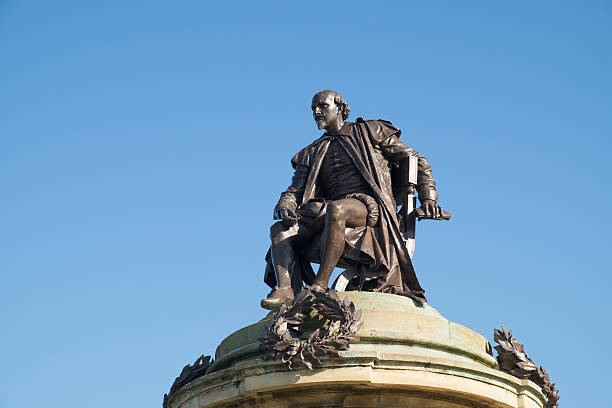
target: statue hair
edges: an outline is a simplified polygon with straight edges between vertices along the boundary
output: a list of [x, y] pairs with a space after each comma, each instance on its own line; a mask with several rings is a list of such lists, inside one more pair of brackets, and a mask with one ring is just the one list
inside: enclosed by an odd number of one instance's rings
[[334, 94], [334, 102], [338, 107], [339, 105], [341, 112], [343, 121], [344, 120], [345, 120], [349, 117], [350, 113], [350, 108], [348, 104], [344, 98], [337, 92], [332, 90], [324, 90], [318, 93], [314, 96], [324, 93], [330, 93]]

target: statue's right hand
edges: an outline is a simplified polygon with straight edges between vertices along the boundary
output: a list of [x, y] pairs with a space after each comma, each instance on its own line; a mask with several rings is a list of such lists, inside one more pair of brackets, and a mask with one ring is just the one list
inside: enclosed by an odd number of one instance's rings
[[280, 220], [281, 218], [281, 210], [285, 207], [280, 206], [280, 204], [278, 204], [274, 207], [273, 214], [273, 219], [276, 220]]
[[281, 210], [281, 218], [282, 222], [286, 227], [290, 227], [297, 223], [298, 218], [296, 213], [293, 210], [285, 208]]
[[283, 207], [276, 206], [274, 210], [274, 219], [280, 219], [285, 226], [289, 227], [293, 225], [297, 222], [298, 218], [297, 214], [293, 210]]

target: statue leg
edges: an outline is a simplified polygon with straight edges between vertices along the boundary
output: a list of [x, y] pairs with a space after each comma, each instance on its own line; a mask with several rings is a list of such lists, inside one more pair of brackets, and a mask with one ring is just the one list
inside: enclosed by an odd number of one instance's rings
[[325, 221], [325, 226], [322, 234], [320, 267], [311, 289], [317, 291], [324, 291], [327, 287], [333, 271], [344, 250], [345, 244], [345, 227], [353, 227], [366, 226], [367, 218], [367, 207], [360, 201], [353, 198], [332, 201], [326, 208]]
[[292, 284], [291, 269], [295, 261], [295, 251], [294, 246], [301, 240], [308, 239], [313, 234], [298, 223], [288, 228], [281, 223], [283, 222], [277, 222], [271, 228], [271, 256], [277, 280], [277, 285], [266, 298], [261, 301], [261, 307], [268, 309], [273, 309], [294, 298], [294, 292], [292, 288]]
[[285, 227], [281, 222], [277, 222], [271, 227], [270, 234], [272, 244], [271, 247], [271, 254], [278, 285], [280, 287], [291, 287], [291, 280], [290, 269], [295, 259], [295, 252], [293, 246], [293, 239], [291, 239], [297, 235], [298, 228], [297, 224], [290, 228]]

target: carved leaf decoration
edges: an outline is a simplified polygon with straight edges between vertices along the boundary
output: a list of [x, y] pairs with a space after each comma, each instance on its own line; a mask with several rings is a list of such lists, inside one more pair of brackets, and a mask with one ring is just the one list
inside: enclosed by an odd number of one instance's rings
[[348, 298], [340, 301], [338, 294], [332, 290], [328, 290], [324, 293], [313, 292], [306, 288], [299, 292], [291, 306], [282, 305], [269, 326], [265, 328], [265, 337], [259, 340], [262, 346], [263, 352], [262, 358], [266, 360], [278, 358], [291, 370], [295, 361], [300, 361], [309, 369], [320, 366], [321, 362], [318, 356], [328, 355], [339, 356], [339, 351], [348, 349], [350, 341], [359, 341], [356, 331], [362, 326], [362, 314]]
[[352, 332], [356, 332], [361, 327], [362, 323], [363, 322], [356, 321], [352, 321], [349, 326], [349, 330]]
[[287, 319], [287, 323], [290, 324], [295, 325], [299, 325], [303, 323], [302, 319], [294, 318], [292, 319]]
[[303, 362], [305, 363], [308, 368], [312, 370], [315, 366], [319, 366], [321, 363], [319, 359], [313, 354], [313, 353], [309, 352], [304, 354]]
[[306, 365], [308, 369], [312, 370], [313, 369], [313, 365], [311, 361], [305, 356], [303, 352], [300, 353], [300, 358], [302, 362]]
[[498, 341], [500, 345], [495, 347], [496, 349], [500, 347], [501, 345], [501, 350], [499, 351], [511, 351], [514, 349], [510, 343], [501, 339], [497, 340], [496, 338], [496, 341]]
[[499, 344], [493, 348], [498, 352], [497, 360], [502, 370], [522, 379], [529, 379], [541, 387], [547, 398], [546, 408], [557, 408], [559, 397], [555, 384], [550, 381], [548, 373], [542, 366], [538, 367], [526, 354], [524, 349], [524, 345], [520, 343], [512, 336], [512, 332], [507, 329], [505, 325], [502, 325], [502, 331], [494, 329], [494, 340]]
[[282, 351], [285, 350], [290, 343], [281, 340], [273, 345], [273, 349], [278, 351]]
[[167, 408], [169, 400], [176, 392], [180, 388], [190, 382], [206, 374], [207, 371], [214, 361], [211, 357], [202, 355], [191, 365], [187, 364], [181, 371], [180, 375], [175, 380], [172, 385], [168, 394], [164, 394], [162, 408]]
[[337, 335], [340, 329], [340, 322], [338, 319], [331, 324], [330, 325], [328, 332], [329, 337], [330, 336], [333, 336]]
[[517, 366], [523, 370], [528, 371], [535, 371], [537, 368], [534, 363], [530, 362], [519, 362], [518, 361]]
[[291, 359], [292, 355], [288, 353], [284, 352], [286, 353], [283, 353], [281, 358], [282, 362], [287, 364], [290, 369], [291, 369]]
[[319, 335], [320, 329], [317, 329], [313, 332], [312, 332], [308, 339], [309, 344], [310, 343]]

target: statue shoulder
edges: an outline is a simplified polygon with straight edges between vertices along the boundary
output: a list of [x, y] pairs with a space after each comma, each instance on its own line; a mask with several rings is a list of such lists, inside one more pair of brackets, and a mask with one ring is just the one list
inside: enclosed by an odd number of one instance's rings
[[295, 168], [299, 165], [308, 166], [306, 167], [311, 167], [312, 165], [313, 158], [315, 154], [316, 148], [320, 142], [320, 138], [314, 142], [300, 150], [299, 152], [294, 155], [291, 161], [293, 168]]
[[358, 126], [363, 127], [363, 129], [370, 137], [373, 143], [377, 144], [391, 136], [394, 135], [399, 138], [401, 134], [401, 130], [393, 125], [390, 121], [385, 120], [381, 119], [371, 120], [365, 120], [361, 118], [357, 118], [355, 125]]

